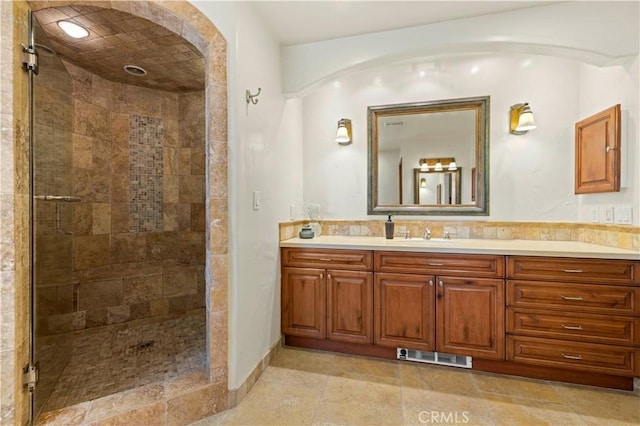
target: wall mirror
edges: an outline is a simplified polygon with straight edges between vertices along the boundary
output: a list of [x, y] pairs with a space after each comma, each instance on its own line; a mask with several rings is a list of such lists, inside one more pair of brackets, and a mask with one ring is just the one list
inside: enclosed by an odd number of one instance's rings
[[485, 96], [368, 107], [368, 214], [425, 215], [489, 215], [489, 96]]

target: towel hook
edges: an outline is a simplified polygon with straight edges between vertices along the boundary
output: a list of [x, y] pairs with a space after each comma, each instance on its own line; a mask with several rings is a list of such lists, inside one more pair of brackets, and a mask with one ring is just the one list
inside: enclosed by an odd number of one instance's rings
[[261, 87], [260, 89], [259, 87], [257, 93], [253, 94], [250, 93], [249, 89], [246, 90], [246, 102], [247, 104], [251, 103], [255, 105], [256, 104], [257, 104], [259, 100], [256, 98], [260, 95], [261, 91]]

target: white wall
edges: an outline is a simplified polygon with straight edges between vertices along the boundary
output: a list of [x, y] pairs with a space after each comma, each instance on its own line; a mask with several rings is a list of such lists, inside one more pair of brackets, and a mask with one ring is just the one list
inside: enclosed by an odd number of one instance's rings
[[[278, 222], [289, 219], [289, 206], [302, 198], [301, 143], [301, 100], [284, 100], [282, 95], [278, 43], [258, 19], [251, 5], [245, 2], [221, 2], [193, 1], [195, 5], [217, 26], [227, 41], [228, 60], [229, 170], [229, 217], [230, 221], [229, 242], [230, 267], [229, 288], [229, 388], [236, 388], [243, 382], [280, 336], [280, 304]], [[247, 105], [245, 101], [245, 89], [255, 93], [258, 87], [262, 89], [257, 105]], [[253, 210], [253, 191], [260, 192], [260, 210]]]
[[633, 221], [635, 225], [640, 224], [640, 153], [639, 134], [640, 111], [638, 103], [640, 96], [639, 73], [639, 61], [637, 56], [635, 61], [627, 65], [601, 68], [585, 64], [581, 64], [579, 72], [579, 103], [580, 119], [585, 118], [616, 104], [621, 104], [622, 116], [621, 185], [620, 192], [597, 194], [587, 194], [578, 196], [580, 209], [580, 220], [588, 223], [591, 219], [591, 209], [606, 206], [621, 206], [630, 205], [634, 207], [634, 214]]
[[[419, 61], [385, 66], [352, 74], [321, 86], [303, 98], [304, 138], [304, 195], [306, 201], [319, 203], [324, 218], [366, 219], [367, 165], [367, 106], [396, 103], [490, 95], [490, 154], [491, 216], [475, 218], [483, 220], [532, 221], [579, 221], [578, 198], [573, 192], [573, 125], [580, 118], [579, 97], [580, 64], [572, 60], [544, 56], [513, 54], [479, 54]], [[508, 133], [509, 105], [529, 101], [539, 127], [522, 137]], [[352, 118], [355, 143], [345, 148], [331, 141], [339, 117]], [[440, 217], [435, 220], [445, 220], [460, 217]]]
[[329, 78], [341, 76], [352, 69], [384, 64], [394, 61], [410, 59], [418, 55], [438, 55], [456, 53], [499, 52], [539, 53], [576, 59], [596, 65], [606, 65], [619, 64], [629, 56], [637, 56], [640, 39], [638, 22], [639, 6], [637, 1], [607, 1], [579, 1], [546, 3], [540, 2], [541, 6], [438, 23], [299, 45], [286, 46], [282, 51], [283, 69], [283, 84], [286, 92], [298, 93]]

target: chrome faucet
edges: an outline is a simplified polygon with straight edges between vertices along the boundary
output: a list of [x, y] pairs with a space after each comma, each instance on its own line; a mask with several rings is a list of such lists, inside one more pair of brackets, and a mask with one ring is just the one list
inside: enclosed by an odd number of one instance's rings
[[411, 239], [410, 231], [407, 230], [405, 234], [405, 239]]
[[450, 231], [444, 231], [444, 237], [442, 237], [446, 240], [450, 240], [451, 238], [449, 232]]
[[423, 239], [428, 240], [432, 239], [431, 238], [431, 232], [430, 228], [427, 227], [424, 234]]

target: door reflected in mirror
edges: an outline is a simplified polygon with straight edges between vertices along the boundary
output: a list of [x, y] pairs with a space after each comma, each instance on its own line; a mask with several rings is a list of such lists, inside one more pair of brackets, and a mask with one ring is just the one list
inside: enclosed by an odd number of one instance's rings
[[[368, 107], [369, 153], [368, 214], [472, 215], [487, 215], [489, 211], [488, 201], [489, 197], [488, 161], [489, 149], [489, 97], [476, 97]], [[423, 164], [434, 159], [442, 159], [444, 163], [440, 164]], [[453, 165], [452, 170], [448, 170], [449, 164]]]
[[461, 177], [462, 171], [459, 166], [456, 170], [452, 171], [444, 170], [441, 171], [429, 170], [424, 171], [419, 168], [414, 168], [414, 177], [413, 190], [414, 198], [413, 203], [417, 205], [428, 206], [453, 205], [457, 205], [461, 204]]

